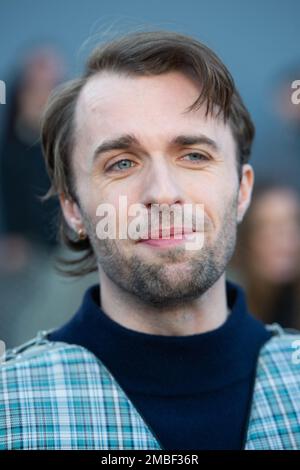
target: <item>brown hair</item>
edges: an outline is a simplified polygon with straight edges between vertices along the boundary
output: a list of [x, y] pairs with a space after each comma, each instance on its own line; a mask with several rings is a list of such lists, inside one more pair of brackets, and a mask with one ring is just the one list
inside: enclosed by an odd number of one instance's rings
[[[42, 146], [47, 168], [51, 182], [51, 187], [45, 198], [63, 193], [79, 203], [71, 171], [70, 159], [72, 154], [74, 142], [74, 117], [77, 100], [82, 89], [90, 77], [102, 71], [108, 71], [125, 74], [130, 76], [157, 75], [172, 71], [180, 71], [201, 85], [201, 91], [197, 99], [187, 110], [197, 109], [202, 105], [206, 105], [206, 116], [216, 111], [230, 124], [236, 142], [238, 174], [240, 178], [242, 165], [248, 161], [254, 134], [254, 127], [249, 114], [234, 84], [231, 74], [212, 50], [192, 37], [168, 31], [145, 32], [131, 33], [99, 46], [93, 51], [87, 62], [85, 72], [82, 77], [71, 81], [56, 89], [49, 99], [42, 121]], [[78, 240], [61, 215], [60, 234], [63, 242], [72, 250], [84, 252], [79, 259], [66, 262], [72, 269], [67, 273], [76, 276], [97, 270], [93, 249], [88, 239]]]

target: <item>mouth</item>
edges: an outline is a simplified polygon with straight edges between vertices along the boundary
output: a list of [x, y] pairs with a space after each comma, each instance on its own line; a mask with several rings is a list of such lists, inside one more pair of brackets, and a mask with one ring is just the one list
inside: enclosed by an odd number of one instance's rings
[[192, 239], [195, 233], [195, 230], [185, 227], [175, 227], [171, 226], [173, 227], [162, 229], [160, 228], [155, 234], [148, 238], [142, 238], [138, 240], [138, 243], [160, 248], [176, 246], [181, 244]]

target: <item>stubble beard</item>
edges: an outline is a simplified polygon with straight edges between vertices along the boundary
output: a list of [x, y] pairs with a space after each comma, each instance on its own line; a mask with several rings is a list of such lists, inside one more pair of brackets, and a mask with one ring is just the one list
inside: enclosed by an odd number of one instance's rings
[[225, 211], [220, 229], [212, 241], [205, 235], [203, 247], [199, 250], [186, 252], [185, 248], [181, 245], [168, 249], [161, 250], [158, 258], [152, 261], [135, 250], [129, 254], [127, 250], [122, 250], [125, 241], [106, 239], [102, 240], [96, 237], [96, 221], [92, 221], [87, 215], [83, 214], [84, 222], [98, 265], [115, 285], [123, 291], [138, 298], [140, 302], [158, 309], [183, 305], [198, 298], [214, 285], [224, 272], [233, 254], [236, 242], [237, 220], [236, 222], [237, 205], [236, 194]]

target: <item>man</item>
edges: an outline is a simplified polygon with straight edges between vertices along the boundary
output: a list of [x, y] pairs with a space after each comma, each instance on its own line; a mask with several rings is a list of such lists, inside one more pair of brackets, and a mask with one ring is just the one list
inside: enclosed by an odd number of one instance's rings
[[[80, 275], [98, 269], [100, 283], [88, 289], [79, 310], [69, 322], [59, 329], [42, 333], [30, 343], [10, 352], [2, 367], [2, 424], [5, 428], [1, 448], [52, 449], [275, 449], [300, 447], [298, 369], [295, 341], [299, 337], [287, 334], [275, 325], [266, 327], [248, 314], [243, 293], [239, 287], [225, 280], [225, 270], [234, 250], [237, 227], [249, 206], [254, 177], [252, 168], [248, 163], [254, 131], [250, 117], [226, 68], [211, 50], [193, 38], [170, 32], [159, 31], [127, 35], [97, 48], [88, 60], [85, 75], [56, 91], [48, 105], [42, 125], [43, 150], [52, 185], [49, 195], [58, 195], [63, 213], [61, 232], [67, 245], [83, 254], [72, 267], [72, 274]], [[192, 207], [203, 207], [202, 218], [194, 215], [187, 233], [184, 224], [171, 222], [167, 228], [161, 221], [166, 208]], [[139, 220], [140, 226], [132, 236], [120, 236], [120, 229], [133, 220], [133, 213], [120, 208], [120, 198], [125, 198], [129, 210], [136, 204], [146, 209]], [[152, 236], [152, 208], [158, 208], [158, 236]], [[106, 217], [102, 208], [114, 208], [117, 232], [111, 228], [112, 218]], [[99, 223], [101, 214], [109, 227], [107, 232]], [[169, 238], [164, 237], [164, 228], [170, 229]]]

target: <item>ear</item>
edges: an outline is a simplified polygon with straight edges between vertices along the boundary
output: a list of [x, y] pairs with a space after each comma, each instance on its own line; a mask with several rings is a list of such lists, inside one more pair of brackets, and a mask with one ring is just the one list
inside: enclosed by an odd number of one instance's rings
[[59, 197], [60, 203], [64, 217], [68, 225], [71, 229], [77, 233], [81, 230], [84, 230], [84, 226], [81, 213], [78, 204], [64, 193], [61, 193]]
[[239, 189], [238, 200], [237, 219], [238, 223], [242, 222], [242, 221], [251, 201], [251, 197], [254, 183], [254, 171], [251, 165], [245, 163], [242, 167], [242, 176]]

